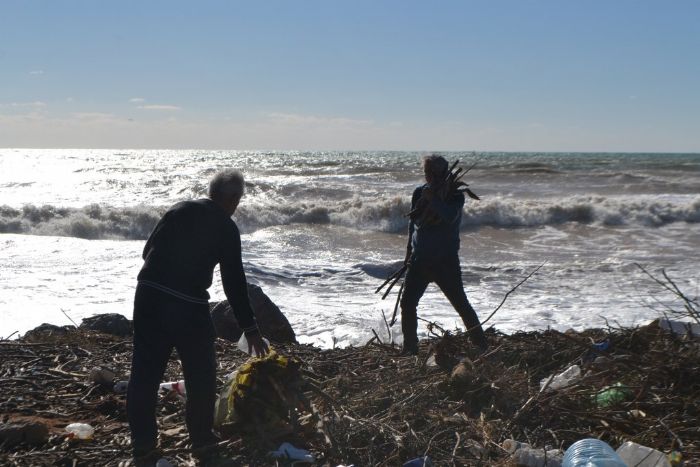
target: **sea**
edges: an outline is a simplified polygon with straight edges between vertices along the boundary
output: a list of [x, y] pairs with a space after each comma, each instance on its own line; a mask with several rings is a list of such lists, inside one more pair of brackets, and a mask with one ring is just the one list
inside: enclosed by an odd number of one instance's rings
[[[249, 281], [259, 285], [288, 318], [300, 342], [329, 347], [365, 344], [376, 333], [382, 341], [401, 342], [400, 325], [386, 326], [393, 313], [398, 285], [384, 301], [374, 290], [403, 262], [407, 240], [407, 218], [412, 190], [422, 183], [421, 152], [329, 152], [166, 150], [0, 149], [0, 338], [15, 338], [43, 322], [66, 326], [98, 313], [119, 313], [131, 318], [134, 291], [144, 243], [160, 216], [177, 201], [205, 197], [209, 179], [221, 168], [239, 168], [246, 177], [246, 194], [233, 218], [241, 230], [244, 266]], [[666, 274], [687, 297], [697, 297], [700, 286], [700, 154], [538, 153], [450, 152], [441, 154], [469, 171], [464, 179], [482, 200], [467, 200], [462, 215], [460, 254], [465, 291], [486, 326], [504, 333], [552, 328], [560, 330], [641, 325], [683, 306], [641, 268], [658, 278]], [[463, 329], [462, 322], [436, 286], [430, 285], [419, 306], [419, 335], [429, 335], [429, 322], [448, 330]], [[210, 291], [213, 301], [225, 299], [217, 271]]]

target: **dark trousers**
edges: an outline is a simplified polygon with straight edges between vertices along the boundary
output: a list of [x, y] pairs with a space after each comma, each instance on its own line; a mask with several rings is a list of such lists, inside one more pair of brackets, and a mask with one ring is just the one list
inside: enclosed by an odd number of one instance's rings
[[463, 286], [459, 258], [455, 256], [451, 258], [426, 261], [416, 260], [410, 265], [406, 275], [403, 295], [401, 299], [402, 327], [404, 347], [409, 350], [417, 350], [417, 306], [427, 287], [430, 282], [436, 283], [462, 319], [466, 328], [470, 329], [469, 334], [471, 341], [483, 350], [487, 347], [487, 341], [476, 313], [466, 297]]
[[199, 448], [217, 441], [212, 431], [214, 407], [216, 396], [216, 367], [214, 343], [215, 333], [207, 305], [188, 302], [140, 284], [136, 291], [134, 307], [134, 339], [132, 365], [127, 397], [127, 409], [134, 456], [141, 456], [157, 447], [156, 405], [158, 390], [173, 348], [176, 349], [181, 361], [187, 395], [186, 402], [186, 422], [193, 448]]

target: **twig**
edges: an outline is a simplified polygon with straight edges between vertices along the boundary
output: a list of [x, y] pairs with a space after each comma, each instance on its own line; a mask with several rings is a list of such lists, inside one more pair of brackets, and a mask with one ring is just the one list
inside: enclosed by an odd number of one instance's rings
[[395, 277], [392, 282], [384, 293], [382, 297], [382, 300], [384, 300], [390, 292], [391, 290], [394, 286], [403, 276], [407, 269], [406, 265], [400, 270], [400, 274]]
[[389, 276], [375, 291], [375, 293], [377, 293], [388, 283], [399, 275], [403, 274], [403, 273], [407, 267], [408, 266], [404, 264], [404, 265]]
[[0, 338], [0, 341], [6, 341], [10, 339], [10, 338], [16, 334], [18, 334], [19, 331], [14, 331], [14, 332], [7, 336], [8, 337]]
[[[393, 337], [391, 332], [389, 323], [388, 323], [383, 309], [381, 309], [382, 317], [387, 331], [387, 335], [390, 339], [391, 341], [391, 345], [393, 345]], [[393, 317], [392, 319], [392, 326], [393, 324]], [[400, 290], [399, 294], [402, 291]], [[402, 283], [402, 287], [403, 289], [403, 285]]]
[[456, 436], [457, 439], [454, 447], [452, 453], [452, 458], [453, 462], [456, 455], [457, 451], [459, 446], [461, 442], [461, 437], [459, 433], [460, 432], [455, 432]]
[[482, 326], [492, 318], [495, 314], [503, 305], [506, 301], [509, 295], [513, 292], [524, 283], [531, 277], [541, 269], [546, 263], [545, 261], [529, 274], [522, 280], [505, 294], [501, 302], [488, 317], [477, 326], [475, 326], [467, 330], [467, 332], [477, 328], [477, 327]]
[[64, 309], [60, 308], [61, 312], [69, 319], [74, 326], [79, 327], [76, 323], [67, 313]]
[[397, 296], [393, 313], [390, 324], [391, 327], [395, 324], [401, 298], [403, 294], [405, 284], [405, 280], [401, 285], [398, 293]]

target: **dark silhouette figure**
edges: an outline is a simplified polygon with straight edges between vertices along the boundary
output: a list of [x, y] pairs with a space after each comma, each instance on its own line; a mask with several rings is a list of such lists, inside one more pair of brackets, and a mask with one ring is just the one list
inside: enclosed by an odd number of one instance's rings
[[445, 190], [444, 184], [449, 171], [448, 162], [441, 156], [431, 155], [425, 157], [423, 163], [426, 184], [415, 189], [412, 197], [407, 252], [405, 261], [408, 266], [401, 301], [402, 330], [404, 339], [403, 350], [405, 354], [418, 354], [417, 325], [417, 306], [429, 283], [436, 283], [459, 314], [468, 330], [470, 338], [481, 350], [485, 350], [488, 344], [476, 313], [467, 298], [463, 287], [458, 253], [460, 244], [459, 230], [465, 197], [461, 191]]

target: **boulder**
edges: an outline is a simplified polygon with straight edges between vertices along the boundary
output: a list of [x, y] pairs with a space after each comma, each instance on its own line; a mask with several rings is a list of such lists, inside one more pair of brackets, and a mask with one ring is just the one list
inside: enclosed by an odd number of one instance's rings
[[[281, 311], [262, 290], [258, 285], [248, 284], [248, 296], [262, 334], [273, 342], [284, 343], [292, 343], [296, 342], [295, 334], [288, 320]], [[227, 300], [210, 304], [210, 311], [218, 337], [234, 342], [238, 341], [242, 333], [233, 313], [232, 309]]]
[[53, 324], [44, 323], [25, 333], [23, 339], [27, 341], [42, 341], [48, 338], [51, 338], [59, 336], [63, 336], [76, 329], [75, 326], [70, 325], [62, 326], [53, 325]]
[[25, 443], [31, 445], [41, 445], [47, 442], [49, 435], [48, 427], [43, 423], [36, 421], [19, 421], [15, 422], [0, 423], [0, 445], [7, 447], [11, 447], [21, 443]]
[[122, 337], [132, 336], [133, 332], [133, 326], [131, 321], [121, 314], [113, 313], [109, 313], [105, 314], [100, 314], [83, 319], [80, 328], [83, 329], [91, 330]]

